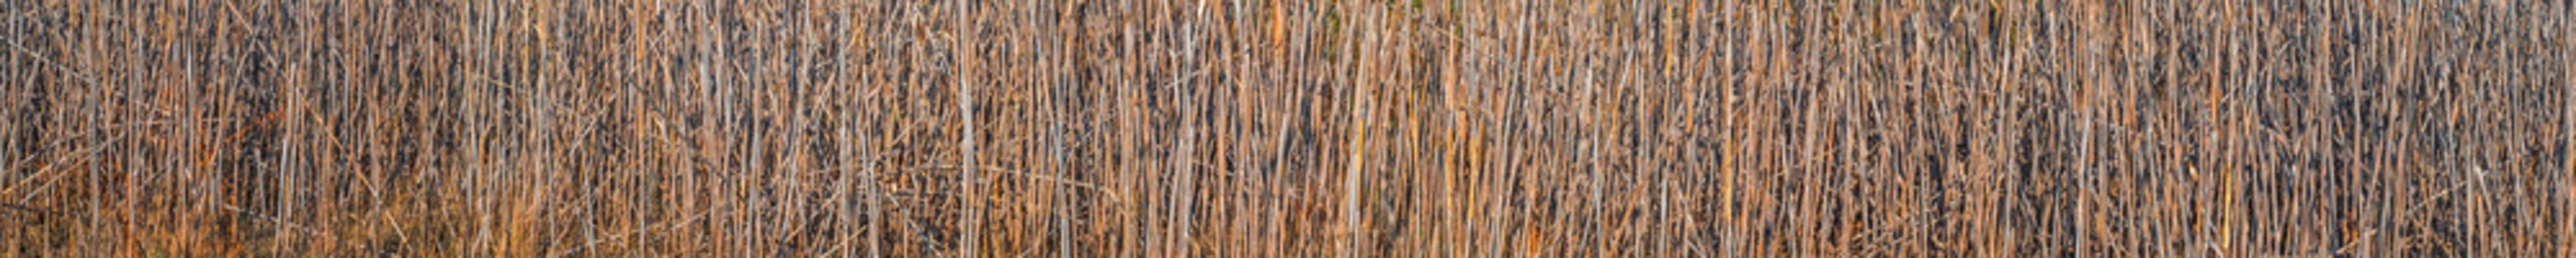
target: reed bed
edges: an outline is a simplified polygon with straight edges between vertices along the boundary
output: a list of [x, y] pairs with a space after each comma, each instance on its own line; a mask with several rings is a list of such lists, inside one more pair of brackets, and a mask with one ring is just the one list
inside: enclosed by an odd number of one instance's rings
[[2576, 164], [2575, 42], [2567, 1], [796, 1], [168, 1], [0, 0], [0, 202], [0, 256], [1324, 256], [2576, 256]]

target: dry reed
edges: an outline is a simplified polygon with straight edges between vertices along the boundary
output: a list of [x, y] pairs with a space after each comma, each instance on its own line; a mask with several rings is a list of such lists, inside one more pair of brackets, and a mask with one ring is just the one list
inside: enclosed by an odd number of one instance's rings
[[775, 256], [2191, 256], [2576, 256], [2575, 188], [2576, 94], [2576, 27], [2567, 1], [948, 1], [182, 1], [0, 0], [0, 198], [0, 252], [21, 256]]

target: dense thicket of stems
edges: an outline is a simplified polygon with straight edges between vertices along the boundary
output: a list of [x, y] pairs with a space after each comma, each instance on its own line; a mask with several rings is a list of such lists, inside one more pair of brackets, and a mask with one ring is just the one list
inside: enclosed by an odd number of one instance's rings
[[484, 256], [489, 255], [972, 256], [2017, 256], [2120, 255], [2575, 256], [2576, 112], [2576, 27], [2567, 1], [1419, 1], [172, 1], [0, 0], [0, 227], [0, 256]]

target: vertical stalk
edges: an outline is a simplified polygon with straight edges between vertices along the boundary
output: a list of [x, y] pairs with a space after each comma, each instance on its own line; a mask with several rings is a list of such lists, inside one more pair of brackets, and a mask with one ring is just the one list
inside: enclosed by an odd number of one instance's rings
[[958, 243], [960, 257], [975, 257], [980, 230], [978, 226], [984, 211], [982, 200], [977, 196], [983, 192], [980, 188], [980, 171], [976, 158], [977, 150], [976, 141], [978, 137], [973, 104], [972, 85], [975, 54], [970, 38], [975, 34], [965, 26], [971, 26], [967, 20], [970, 6], [962, 0], [956, 5], [957, 11], [952, 29], [956, 30], [956, 39], [952, 54], [959, 65], [956, 75], [956, 96], [963, 126], [963, 134], [959, 140], [962, 156], [959, 167], [962, 205], [966, 205], [964, 217], [957, 222], [961, 234]]
[[1360, 94], [1355, 94], [1351, 111], [1355, 123], [1351, 128], [1352, 138], [1346, 151], [1348, 151], [1348, 162], [1343, 179], [1346, 196], [1344, 206], [1345, 225], [1349, 235], [1345, 240], [1344, 257], [1358, 257], [1358, 251], [1364, 244], [1364, 224], [1361, 202], [1362, 172], [1367, 132], [1370, 120], [1368, 103], [1369, 93], [1364, 86], [1355, 86], [1355, 90]]

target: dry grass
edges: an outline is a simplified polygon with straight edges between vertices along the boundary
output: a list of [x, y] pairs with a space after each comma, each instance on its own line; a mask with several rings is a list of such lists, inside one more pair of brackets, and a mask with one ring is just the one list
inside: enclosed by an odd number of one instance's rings
[[2576, 133], [2576, 55], [2567, 1], [1383, 1], [745, 1], [713, 4], [622, 1], [102, 1], [0, 1], [0, 192], [0, 253], [31, 256], [553, 256], [926, 256], [2149, 256], [2576, 256], [2576, 158], [2568, 149]]

